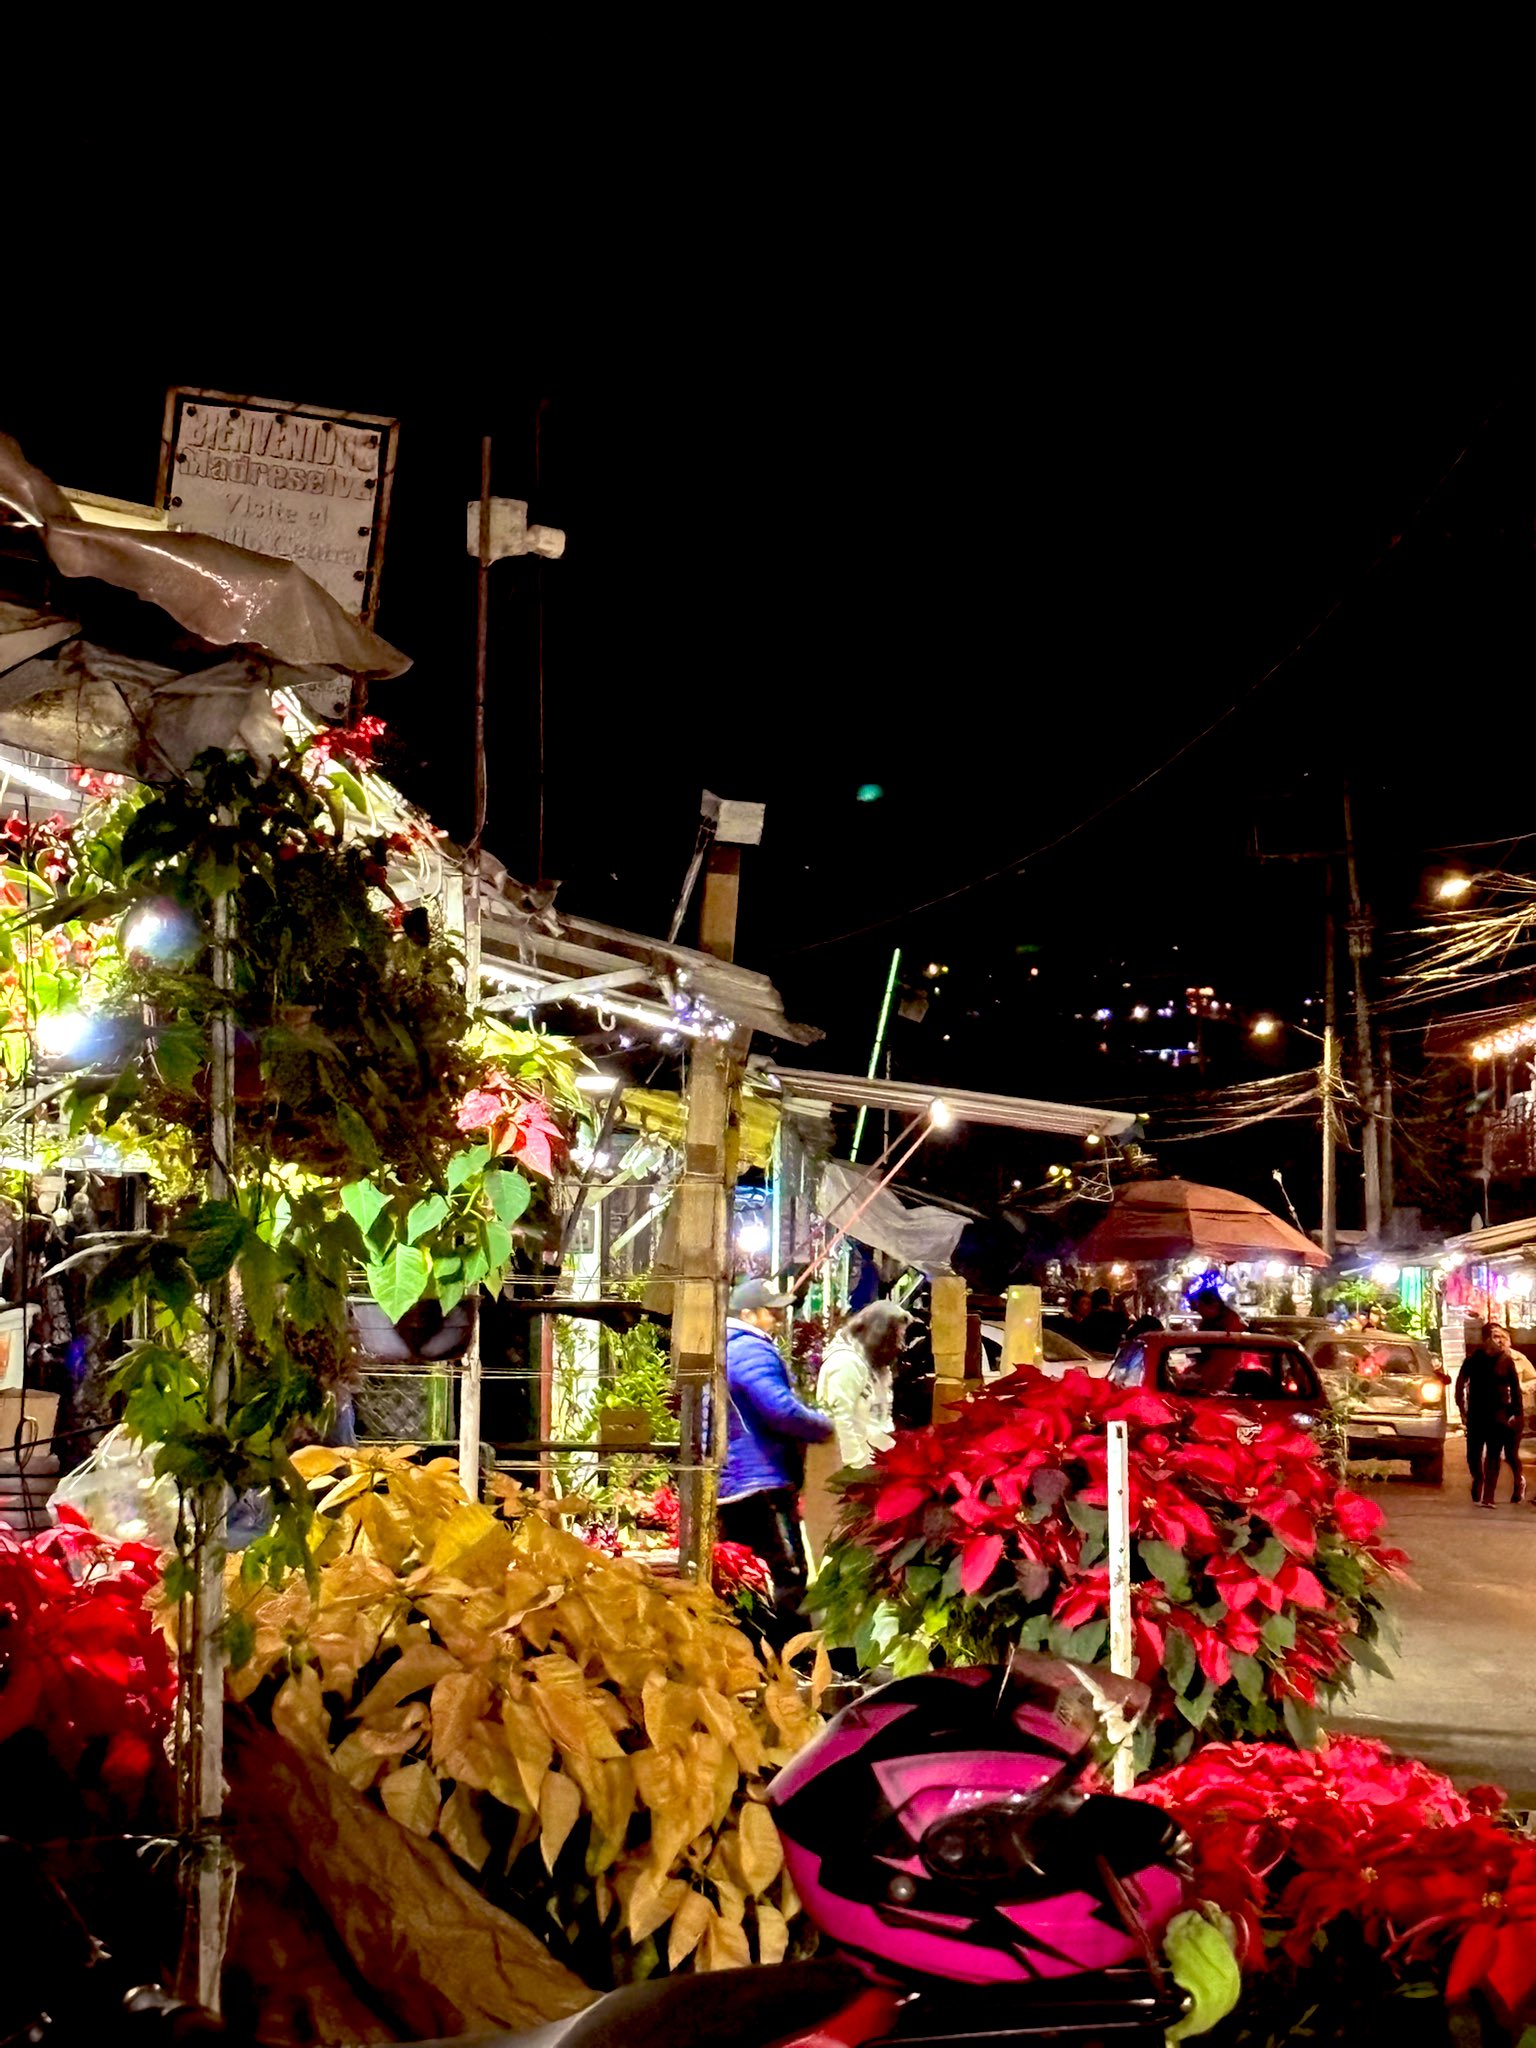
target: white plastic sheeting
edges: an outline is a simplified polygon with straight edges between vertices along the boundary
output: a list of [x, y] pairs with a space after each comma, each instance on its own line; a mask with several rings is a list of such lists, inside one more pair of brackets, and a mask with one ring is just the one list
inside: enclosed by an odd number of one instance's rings
[[965, 1226], [965, 1218], [935, 1207], [907, 1205], [887, 1188], [876, 1195], [855, 1223], [850, 1221], [879, 1177], [879, 1172], [836, 1160], [827, 1162], [818, 1188], [817, 1207], [828, 1223], [859, 1242], [926, 1273], [950, 1270], [954, 1249]]

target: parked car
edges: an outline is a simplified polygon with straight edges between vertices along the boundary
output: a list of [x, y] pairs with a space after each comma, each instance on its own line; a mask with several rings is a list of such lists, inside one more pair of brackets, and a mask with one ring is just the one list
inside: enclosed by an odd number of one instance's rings
[[[1090, 1353], [1047, 1323], [1042, 1329], [1043, 1372], [1052, 1377], [1062, 1377], [1068, 1370], [1081, 1369], [1096, 1377], [1105, 1377], [1111, 1364], [1108, 1357]], [[981, 1328], [985, 1376], [992, 1379], [1004, 1371], [1002, 1364], [1004, 1329], [1002, 1324], [983, 1321]]]
[[1379, 1331], [1343, 1332], [1330, 1329], [1308, 1336], [1303, 1342], [1344, 1428], [1351, 1457], [1407, 1459], [1415, 1477], [1437, 1486], [1443, 1482], [1449, 1381], [1429, 1349], [1415, 1338]]
[[1128, 1340], [1111, 1363], [1109, 1378], [1116, 1385], [1159, 1392], [1184, 1400], [1216, 1402], [1259, 1425], [1275, 1418], [1313, 1435], [1331, 1456], [1337, 1456], [1337, 1430], [1327, 1394], [1308, 1355], [1295, 1341], [1266, 1334], [1163, 1331]]

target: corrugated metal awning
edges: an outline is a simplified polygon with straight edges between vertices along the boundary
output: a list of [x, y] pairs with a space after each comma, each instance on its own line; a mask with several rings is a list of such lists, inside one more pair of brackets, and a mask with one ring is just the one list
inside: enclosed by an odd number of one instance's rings
[[1488, 1259], [1504, 1254], [1515, 1254], [1528, 1247], [1536, 1249], [1536, 1217], [1529, 1217], [1445, 1238], [1445, 1249], [1476, 1259]]
[[935, 1100], [942, 1100], [959, 1123], [974, 1123], [1086, 1139], [1123, 1138], [1137, 1130], [1138, 1117], [1128, 1112], [868, 1077], [823, 1073], [773, 1066], [768, 1071], [779, 1083], [787, 1105], [852, 1106], [911, 1115], [924, 1114]]

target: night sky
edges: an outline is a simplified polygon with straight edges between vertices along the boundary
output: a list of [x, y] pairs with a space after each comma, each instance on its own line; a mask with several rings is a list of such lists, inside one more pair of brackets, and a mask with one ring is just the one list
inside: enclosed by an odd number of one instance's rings
[[[890, 948], [950, 967], [926, 1020], [895, 1033], [895, 1069], [915, 1078], [1079, 1099], [1155, 1094], [1169, 1077], [1076, 1015], [1210, 984], [1237, 1009], [1295, 1015], [1321, 987], [1320, 871], [1250, 856], [1337, 845], [1340, 780], [1355, 786], [1368, 891], [1387, 930], [1408, 922], [1433, 847], [1518, 834], [1532, 824], [1522, 764], [1532, 649], [1536, 415], [1508, 338], [1444, 317], [1446, 279], [1409, 271], [1350, 298], [1209, 276], [1192, 249], [1088, 289], [1018, 292], [1018, 275], [961, 263], [944, 294], [853, 264], [798, 296], [735, 275], [670, 319], [615, 297], [570, 348], [529, 309], [476, 336], [445, 308], [371, 322], [366, 343], [297, 319], [136, 327], [82, 363], [43, 345], [0, 379], [0, 421], [58, 481], [133, 498], [152, 496], [164, 387], [181, 383], [398, 415], [403, 425], [379, 626], [416, 664], [373, 698], [398, 735], [397, 779], [456, 834], [468, 828], [474, 572], [462, 539], [484, 429], [496, 438], [495, 488], [570, 534], [566, 558], [542, 569], [548, 773], [545, 867], [569, 909], [661, 932], [692, 844], [700, 788], [768, 803], [766, 842], [745, 864], [740, 957], [776, 975], [793, 1013], [826, 1029], [823, 1064], [863, 1065]], [[490, 848], [525, 879], [537, 871], [536, 571], [519, 562], [493, 571]], [[1283, 1129], [1166, 1163], [1259, 1189], [1276, 1162], [1304, 1173], [1315, 1139]], [[911, 909], [1043, 847], [1037, 858], [926, 912]], [[1234, 1027], [1215, 1078], [1261, 1071]]]

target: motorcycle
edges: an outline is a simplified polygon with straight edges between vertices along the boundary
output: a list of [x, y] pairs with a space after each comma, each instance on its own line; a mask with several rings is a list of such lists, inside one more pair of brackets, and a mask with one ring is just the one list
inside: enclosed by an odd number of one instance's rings
[[[493, 2048], [687, 2048], [715, 2042], [750, 2048], [997, 2048], [1012, 2042], [1058, 2042], [1065, 2048], [1153, 2048], [1189, 2005], [1161, 1955], [1163, 1931], [1190, 1901], [1186, 1842], [1160, 1808], [1095, 1790], [1094, 1756], [1111, 1709], [1126, 1723], [1147, 1703], [1144, 1689], [1058, 1660], [1018, 1654], [1003, 1671], [981, 1667], [927, 1673], [877, 1687], [843, 1708], [773, 1782], [768, 1795], [792, 1879], [827, 1952], [806, 1961], [657, 1979], [611, 1992], [577, 2015], [521, 2035], [496, 2037]], [[101, 2003], [111, 1972], [60, 1894], [65, 1917], [53, 1940], [55, 1993], [17, 2027], [15, 1972], [0, 2013], [0, 2038], [55, 2048], [81, 2043], [235, 2041], [215, 2018], [150, 1987], [117, 1992], [109, 2025]], [[30, 1903], [35, 1917], [47, 1891], [34, 1885]]]

